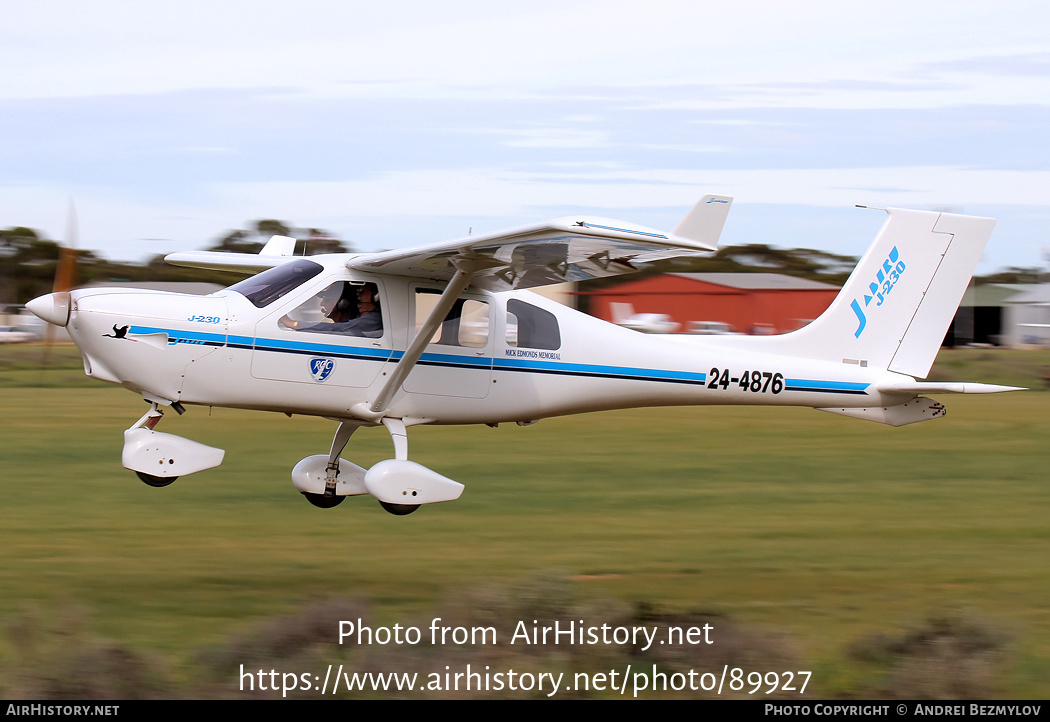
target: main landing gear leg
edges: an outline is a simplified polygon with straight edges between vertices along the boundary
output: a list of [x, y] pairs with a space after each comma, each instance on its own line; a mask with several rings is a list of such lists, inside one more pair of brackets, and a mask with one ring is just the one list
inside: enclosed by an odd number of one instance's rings
[[303, 496], [313, 505], [320, 508], [332, 508], [340, 504], [347, 497], [335, 495], [339, 472], [339, 458], [350, 438], [360, 426], [358, 423], [344, 421], [339, 424], [333, 439], [326, 469], [324, 494], [316, 494], [302, 491]]
[[463, 490], [463, 485], [417, 463], [408, 460], [408, 445], [405, 420], [395, 418], [381, 418], [382, 422], [390, 434], [394, 446], [395, 458], [378, 462], [365, 473], [363, 480], [366, 491], [378, 500], [383, 508], [391, 514], [404, 515], [412, 513], [421, 505], [455, 500], [459, 498]]
[[[408, 444], [406, 427], [402, 419], [392, 418], [382, 418], [382, 422], [389, 432], [394, 446], [396, 460], [406, 461], [408, 457]], [[379, 500], [380, 505], [388, 512], [394, 515], [402, 516], [410, 514], [418, 509], [420, 505], [390, 503]]]

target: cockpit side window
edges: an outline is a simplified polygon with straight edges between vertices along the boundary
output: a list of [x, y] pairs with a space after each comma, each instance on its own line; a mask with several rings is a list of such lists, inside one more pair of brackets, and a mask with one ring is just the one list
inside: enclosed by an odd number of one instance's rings
[[547, 350], [558, 350], [561, 344], [559, 324], [555, 315], [543, 309], [517, 299], [510, 299], [507, 303], [508, 320], [507, 329], [507, 342], [509, 346]]
[[384, 335], [380, 297], [376, 283], [345, 281], [339, 281], [329, 286], [279, 319], [278, 323], [284, 328], [303, 332], [335, 334], [368, 338], [380, 338]]
[[324, 269], [321, 265], [308, 260], [298, 260], [275, 267], [232, 285], [228, 288], [244, 296], [258, 308], [264, 308], [320, 273]]

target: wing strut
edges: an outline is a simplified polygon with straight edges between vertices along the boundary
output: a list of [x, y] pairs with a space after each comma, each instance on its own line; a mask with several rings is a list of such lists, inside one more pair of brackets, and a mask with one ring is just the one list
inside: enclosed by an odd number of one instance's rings
[[482, 259], [471, 259], [459, 257], [451, 259], [457, 270], [396, 366], [369, 409], [372, 415], [382, 415], [387, 409], [394, 396], [418, 361], [424, 350], [458, 297], [469, 284], [474, 273], [485, 265]]

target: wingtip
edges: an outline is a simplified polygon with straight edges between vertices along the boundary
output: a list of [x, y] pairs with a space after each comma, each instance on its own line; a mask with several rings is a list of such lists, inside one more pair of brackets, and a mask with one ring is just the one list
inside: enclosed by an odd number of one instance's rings
[[672, 231], [671, 238], [682, 244], [712, 250], [717, 249], [719, 239], [734, 198], [729, 196], [709, 194], [702, 197]]

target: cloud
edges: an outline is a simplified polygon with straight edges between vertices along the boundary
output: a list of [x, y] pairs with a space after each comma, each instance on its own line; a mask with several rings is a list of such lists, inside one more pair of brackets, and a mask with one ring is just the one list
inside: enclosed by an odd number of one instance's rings
[[942, 167], [878, 167], [833, 169], [685, 170], [675, 169], [586, 171], [554, 173], [517, 172], [486, 168], [394, 172], [354, 181], [291, 183], [280, 182], [219, 184], [214, 187], [214, 202], [227, 207], [294, 208], [307, 216], [330, 215], [336, 207], [341, 215], [407, 217], [462, 216], [481, 214], [489, 216], [527, 215], [535, 209], [570, 206], [585, 210], [602, 210], [679, 207], [686, 208], [705, 192], [718, 192], [736, 196], [741, 202], [819, 207], [848, 207], [874, 199], [874, 204], [927, 208], [940, 206], [1039, 205], [1045, 202], [1044, 189], [1050, 187], [1050, 171], [993, 171], [946, 166]]
[[933, 73], [967, 73], [1005, 77], [1019, 77], [1029, 76], [1050, 78], [1050, 52], [1031, 52], [1026, 53], [1003, 55], [987, 55], [921, 63], [916, 67], [923, 71]]
[[605, 148], [612, 145], [608, 131], [566, 127], [551, 126], [549, 127], [527, 127], [508, 129], [466, 130], [462, 132], [490, 134], [504, 137], [502, 144], [509, 147], [522, 148], [567, 148], [571, 149], [590, 148]]
[[0, 222], [61, 229], [66, 199], [73, 194], [84, 217], [84, 236], [115, 256], [135, 256], [140, 238], [167, 237], [184, 247], [198, 247], [228, 227], [264, 216], [361, 235], [361, 245], [400, 245], [456, 236], [476, 221], [497, 228], [578, 209], [659, 226], [669, 224], [703, 192], [724, 190], [781, 218], [788, 208], [807, 208], [823, 219], [857, 202], [919, 206], [961, 204], [976, 209], [1045, 208], [1050, 151], [1050, 54], [1045, 32], [1050, 14], [1044, 3], [1014, 2], [1002, 7], [888, 0], [879, 9], [828, 0], [799, 4], [744, 1], [727, 5], [673, 0], [649, 5], [623, 0], [497, 4], [479, 2], [358, 4], [321, 0], [287, 3], [188, 0], [173, 7], [100, 0], [94, 3], [12, 1], [0, 5], [5, 41], [0, 50], [0, 144]]

